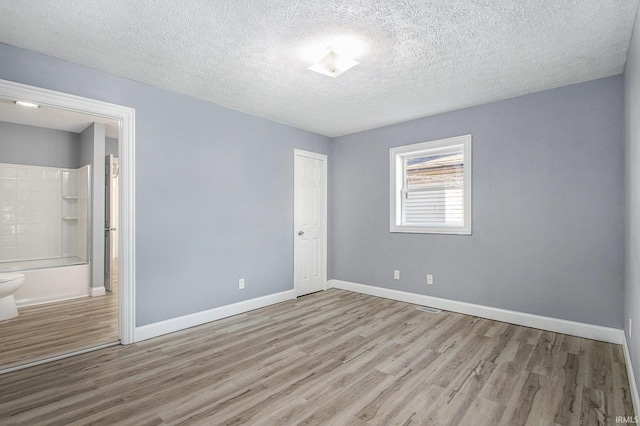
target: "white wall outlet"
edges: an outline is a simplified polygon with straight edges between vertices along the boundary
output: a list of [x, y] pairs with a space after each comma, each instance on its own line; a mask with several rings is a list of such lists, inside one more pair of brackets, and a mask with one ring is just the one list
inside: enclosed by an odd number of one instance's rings
[[239, 289], [244, 289], [245, 287], [245, 279], [243, 278], [241, 279], [239, 279]]
[[434, 283], [433, 279], [433, 275], [432, 274], [428, 274], [427, 277], [427, 284], [429, 285], [433, 285]]
[[400, 278], [400, 271], [398, 270], [394, 270], [394, 278], [395, 280], [399, 280]]

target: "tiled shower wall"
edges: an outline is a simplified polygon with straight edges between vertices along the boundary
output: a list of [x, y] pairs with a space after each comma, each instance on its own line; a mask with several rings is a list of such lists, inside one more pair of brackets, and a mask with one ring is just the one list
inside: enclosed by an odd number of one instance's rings
[[57, 168], [0, 163], [0, 209], [1, 213], [0, 244], [0, 262], [51, 258], [77, 255], [77, 171]]

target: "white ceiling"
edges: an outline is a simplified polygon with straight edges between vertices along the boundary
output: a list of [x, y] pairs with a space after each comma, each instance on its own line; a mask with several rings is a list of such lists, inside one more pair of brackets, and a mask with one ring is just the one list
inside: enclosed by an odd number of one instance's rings
[[16, 105], [12, 99], [6, 99], [0, 98], [0, 121], [77, 133], [80, 133], [88, 127], [92, 123], [96, 122], [105, 124], [105, 133], [107, 137], [119, 139], [119, 128], [117, 120], [93, 115], [46, 106], [42, 106], [36, 109], [24, 107]]
[[[574, 83], [623, 73], [638, 0], [370, 0], [178, 0], [73, 0], [29, 1], [0, 0], [0, 42], [42, 53], [196, 97], [245, 112], [332, 137]], [[306, 68], [326, 54], [328, 48], [345, 51], [361, 64], [334, 79], [310, 71]]]

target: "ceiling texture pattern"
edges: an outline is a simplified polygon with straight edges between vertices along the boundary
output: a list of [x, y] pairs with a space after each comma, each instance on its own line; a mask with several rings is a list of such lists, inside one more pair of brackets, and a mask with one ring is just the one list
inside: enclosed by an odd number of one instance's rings
[[[9, 44], [210, 101], [231, 108], [332, 137], [566, 85], [623, 73], [638, 0], [386, 0], [376, 1], [354, 0], [178, 0], [0, 0], [0, 42]], [[308, 67], [331, 50], [343, 51], [361, 64], [334, 79], [309, 71]]]

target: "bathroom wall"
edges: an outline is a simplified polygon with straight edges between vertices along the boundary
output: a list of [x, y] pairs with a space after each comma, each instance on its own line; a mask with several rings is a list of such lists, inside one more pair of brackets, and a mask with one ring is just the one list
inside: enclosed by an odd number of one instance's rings
[[106, 137], [105, 140], [105, 155], [109, 155], [110, 154], [114, 156], [116, 158], [118, 158], [119, 153], [117, 152], [119, 151], [118, 144], [118, 139]]
[[0, 163], [0, 210], [2, 214], [0, 233], [0, 261], [5, 262], [10, 261], [39, 259], [57, 257], [61, 256], [60, 179], [60, 169], [36, 166], [29, 166]]
[[[0, 44], [0, 78], [132, 107], [136, 112], [136, 324], [143, 325], [291, 289], [293, 284], [293, 149], [297, 148], [328, 154], [330, 143], [328, 138], [233, 110], [201, 100], [168, 91], [29, 51]], [[245, 290], [238, 290], [238, 278], [246, 278]]]
[[91, 190], [90, 198], [91, 210], [90, 238], [91, 282], [92, 287], [104, 287], [104, 248], [105, 194], [105, 124], [95, 123], [85, 129], [80, 135], [81, 146], [80, 153], [80, 162], [82, 166], [90, 165], [91, 178], [90, 182]]
[[[0, 203], [5, 214], [2, 218], [0, 257], [2, 261], [28, 260], [66, 256], [77, 256], [78, 247], [77, 238], [77, 222], [71, 218], [69, 208], [76, 207], [77, 201], [69, 197], [77, 194], [77, 169], [80, 163], [81, 146], [79, 134], [57, 130], [4, 122], [0, 122], [0, 162], [6, 163], [3, 168], [2, 185], [4, 189]], [[35, 167], [22, 167], [20, 165], [32, 165]]]
[[[9, 262], [78, 256], [78, 225], [79, 213], [77, 208], [78, 182], [78, 170], [36, 166], [30, 166], [0, 163], [0, 211], [2, 215], [0, 219], [0, 262]], [[86, 208], [83, 219], [86, 227]], [[86, 240], [86, 230], [83, 234]]]
[[68, 168], [74, 169], [79, 167], [80, 153], [80, 139], [79, 134], [55, 130], [4, 122], [0, 121], [0, 162], [6, 163], [21, 164]]

